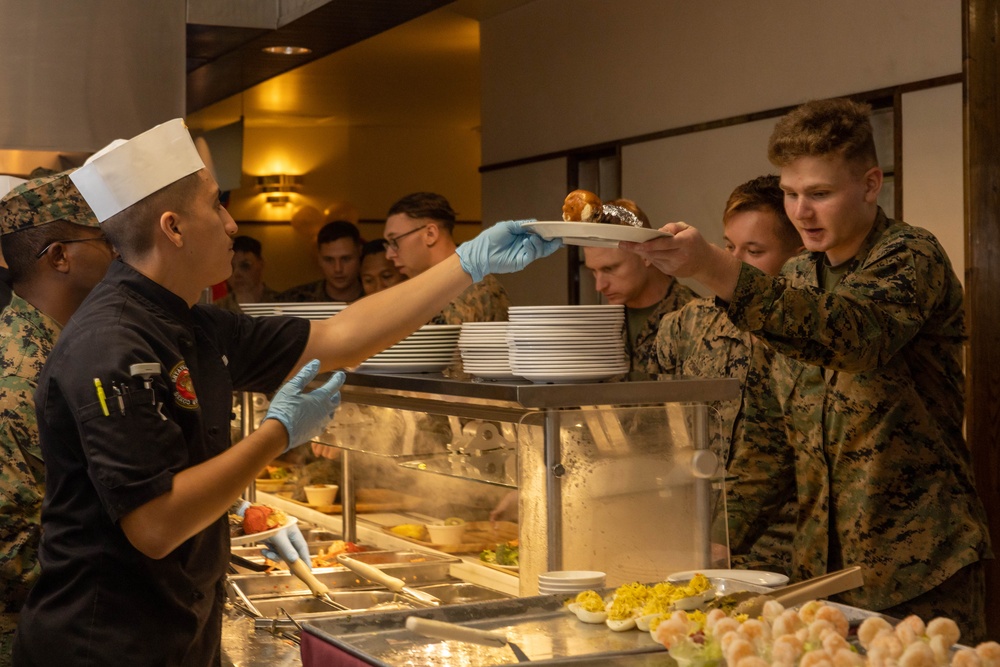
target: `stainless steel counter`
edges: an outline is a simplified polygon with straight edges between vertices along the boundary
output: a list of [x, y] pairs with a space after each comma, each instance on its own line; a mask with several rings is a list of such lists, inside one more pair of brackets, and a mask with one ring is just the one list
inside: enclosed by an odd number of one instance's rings
[[474, 418], [501, 419], [529, 411], [574, 408], [585, 406], [610, 405], [618, 406], [651, 405], [680, 402], [695, 403], [735, 399], [739, 397], [740, 385], [738, 380], [730, 378], [707, 379], [681, 376], [664, 376], [660, 379], [571, 384], [536, 384], [526, 380], [484, 381], [476, 379], [450, 379], [439, 374], [385, 375], [349, 373], [342, 394], [345, 399], [374, 406], [401, 408], [412, 410], [423, 404], [430, 410], [441, 410], [444, 405], [446, 413]]

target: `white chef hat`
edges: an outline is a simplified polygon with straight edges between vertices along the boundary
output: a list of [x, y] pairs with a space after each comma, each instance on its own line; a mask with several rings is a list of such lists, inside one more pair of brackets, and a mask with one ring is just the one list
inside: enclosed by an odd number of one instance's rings
[[201, 169], [205, 166], [182, 119], [177, 118], [156, 126], [129, 140], [116, 140], [90, 157], [83, 166], [76, 170], [70, 177], [94, 212], [98, 220], [102, 222], [161, 189]]
[[26, 182], [25, 179], [23, 179], [7, 175], [0, 175], [0, 197], [4, 196], [16, 187]]

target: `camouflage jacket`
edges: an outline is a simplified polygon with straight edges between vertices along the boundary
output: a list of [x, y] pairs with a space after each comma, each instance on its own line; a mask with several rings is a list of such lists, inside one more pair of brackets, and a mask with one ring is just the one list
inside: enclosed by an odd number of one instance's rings
[[[239, 313], [243, 312], [234, 294], [231, 292], [214, 301], [212, 304], [229, 311]], [[260, 303], [269, 303], [278, 301], [278, 292], [270, 288], [265, 284], [263, 287], [263, 292]]]
[[658, 365], [657, 356], [657, 332], [662, 318], [668, 313], [676, 311], [686, 304], [698, 298], [697, 294], [691, 289], [674, 279], [664, 296], [644, 324], [636, 339], [636, 345], [632, 345], [626, 325], [623, 329], [623, 338], [630, 358], [631, 372], [654, 374], [661, 371], [656, 370]]
[[60, 325], [14, 294], [10, 305], [0, 313], [0, 344], [2, 348], [0, 359], [0, 443], [2, 454], [0, 478], [0, 613], [0, 633], [14, 632], [17, 616], [29, 589], [38, 576], [37, 550], [41, 534], [40, 517], [44, 488], [44, 472], [34, 405], [33, 393], [37, 385], [37, 379], [61, 329]]
[[[325, 288], [326, 282], [324, 278], [318, 281], [304, 284], [292, 287], [278, 294], [275, 300], [281, 302], [296, 302], [300, 303], [311, 302], [335, 302], [328, 295]], [[364, 296], [363, 290], [359, 281], [356, 294], [353, 298], [347, 299], [346, 302], [352, 302]]]
[[721, 401], [714, 404], [720, 415], [722, 437], [728, 450], [726, 470], [731, 479], [726, 485], [729, 542], [734, 564], [786, 573], [790, 569], [795, 510], [795, 478], [794, 455], [786, 434], [782, 408], [773, 389], [771, 369], [777, 354], [771, 349], [735, 327], [714, 299], [697, 299], [661, 319], [655, 342], [657, 366], [654, 372], [703, 377], [732, 377], [741, 381], [740, 401]]
[[479, 282], [474, 284], [465, 290], [453, 301], [431, 320], [430, 324], [460, 324], [464, 322], [479, 322], [504, 321], [508, 320], [509, 297], [499, 280], [491, 275], [487, 275]]
[[942, 583], [959, 569], [989, 554], [985, 513], [974, 488], [970, 452], [963, 435], [964, 408], [962, 354], [965, 337], [962, 288], [942, 247], [930, 232], [889, 219], [879, 209], [875, 224], [839, 285], [828, 293], [819, 286], [818, 271], [823, 255], [805, 253], [786, 264], [782, 277], [772, 278], [744, 264], [727, 314], [740, 329], [752, 332], [788, 358], [777, 360], [775, 374], [783, 398], [789, 398], [788, 413], [796, 456], [799, 514], [794, 554], [796, 575], [802, 578], [853, 564], [864, 565], [865, 586], [841, 596], [849, 604], [878, 611], [911, 599]]

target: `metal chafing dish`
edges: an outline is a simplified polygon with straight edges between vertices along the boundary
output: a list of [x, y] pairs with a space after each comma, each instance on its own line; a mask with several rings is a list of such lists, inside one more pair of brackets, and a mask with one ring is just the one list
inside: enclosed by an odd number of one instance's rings
[[[393, 576], [415, 585], [448, 581], [450, 565], [461, 561], [457, 557], [441, 554], [407, 550], [391, 551], [370, 551], [351, 554], [354, 559], [376, 566]], [[229, 582], [249, 598], [285, 595], [311, 595], [309, 589], [301, 580], [284, 570], [253, 574], [238, 574], [229, 576]], [[318, 580], [332, 589], [346, 589], [370, 586], [370, 582], [344, 567], [317, 568], [312, 572]]]
[[[551, 664], [598, 665], [614, 664], [622, 659], [629, 664], [664, 664], [669, 661], [663, 646], [654, 641], [647, 631], [614, 632], [603, 624], [595, 625], [583, 623], [564, 609], [570, 595], [549, 595], [474, 603], [458, 606], [343, 617], [335, 622], [327, 619], [311, 619], [304, 623], [302, 636], [304, 665], [336, 664], [336, 656], [343, 654], [362, 659], [365, 663], [385, 667], [418, 664], [455, 665], [483, 667], [517, 663], [510, 649], [453, 641], [442, 642], [410, 632], [405, 627], [406, 617], [415, 616], [491, 631], [499, 631], [523, 649], [533, 663]], [[771, 589], [730, 579], [710, 578], [717, 594], [723, 595], [742, 590], [765, 592]], [[615, 587], [598, 590], [603, 595], [611, 594]], [[311, 661], [305, 659], [307, 655], [317, 657]]]
[[[256, 627], [273, 629], [278, 626], [294, 625], [303, 620], [390, 609], [415, 609], [421, 607], [419, 601], [372, 585], [368, 580], [343, 567], [317, 568], [313, 572], [317, 579], [330, 588], [328, 601], [314, 596], [303, 582], [286, 571], [231, 575], [226, 582], [230, 600], [238, 609], [255, 618]], [[351, 554], [352, 558], [373, 566], [441, 600], [442, 604], [462, 604], [507, 598], [505, 594], [483, 587], [451, 579], [449, 575], [450, 566], [460, 560], [453, 556], [406, 550], [391, 551], [370, 551]]]

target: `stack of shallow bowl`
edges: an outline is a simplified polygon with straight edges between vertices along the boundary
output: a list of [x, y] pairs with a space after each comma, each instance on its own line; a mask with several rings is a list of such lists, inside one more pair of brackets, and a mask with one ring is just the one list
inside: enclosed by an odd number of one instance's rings
[[426, 325], [401, 341], [363, 362], [356, 370], [376, 374], [439, 372], [448, 367], [456, 358], [456, 351], [461, 325]]
[[298, 317], [305, 319], [316, 320], [326, 319], [344, 310], [348, 304], [340, 302], [291, 303], [277, 302], [273, 303], [252, 303], [240, 304], [241, 310], [246, 314], [253, 316], [263, 316], [280, 315]]
[[516, 377], [512, 372], [509, 361], [509, 351], [506, 338], [508, 322], [466, 322], [461, 325], [461, 331], [458, 342], [465, 373], [486, 379], [508, 379]]
[[582, 305], [577, 306], [550, 306], [510, 307], [509, 312], [510, 322], [507, 334], [511, 370], [517, 375], [538, 383], [599, 381], [628, 372], [629, 365], [622, 335], [624, 324], [624, 305]]
[[603, 588], [606, 582], [606, 573], [597, 571], [554, 571], [540, 574], [538, 579], [539, 587], [539, 593], [543, 595], [558, 594], [572, 595], [587, 590]]

